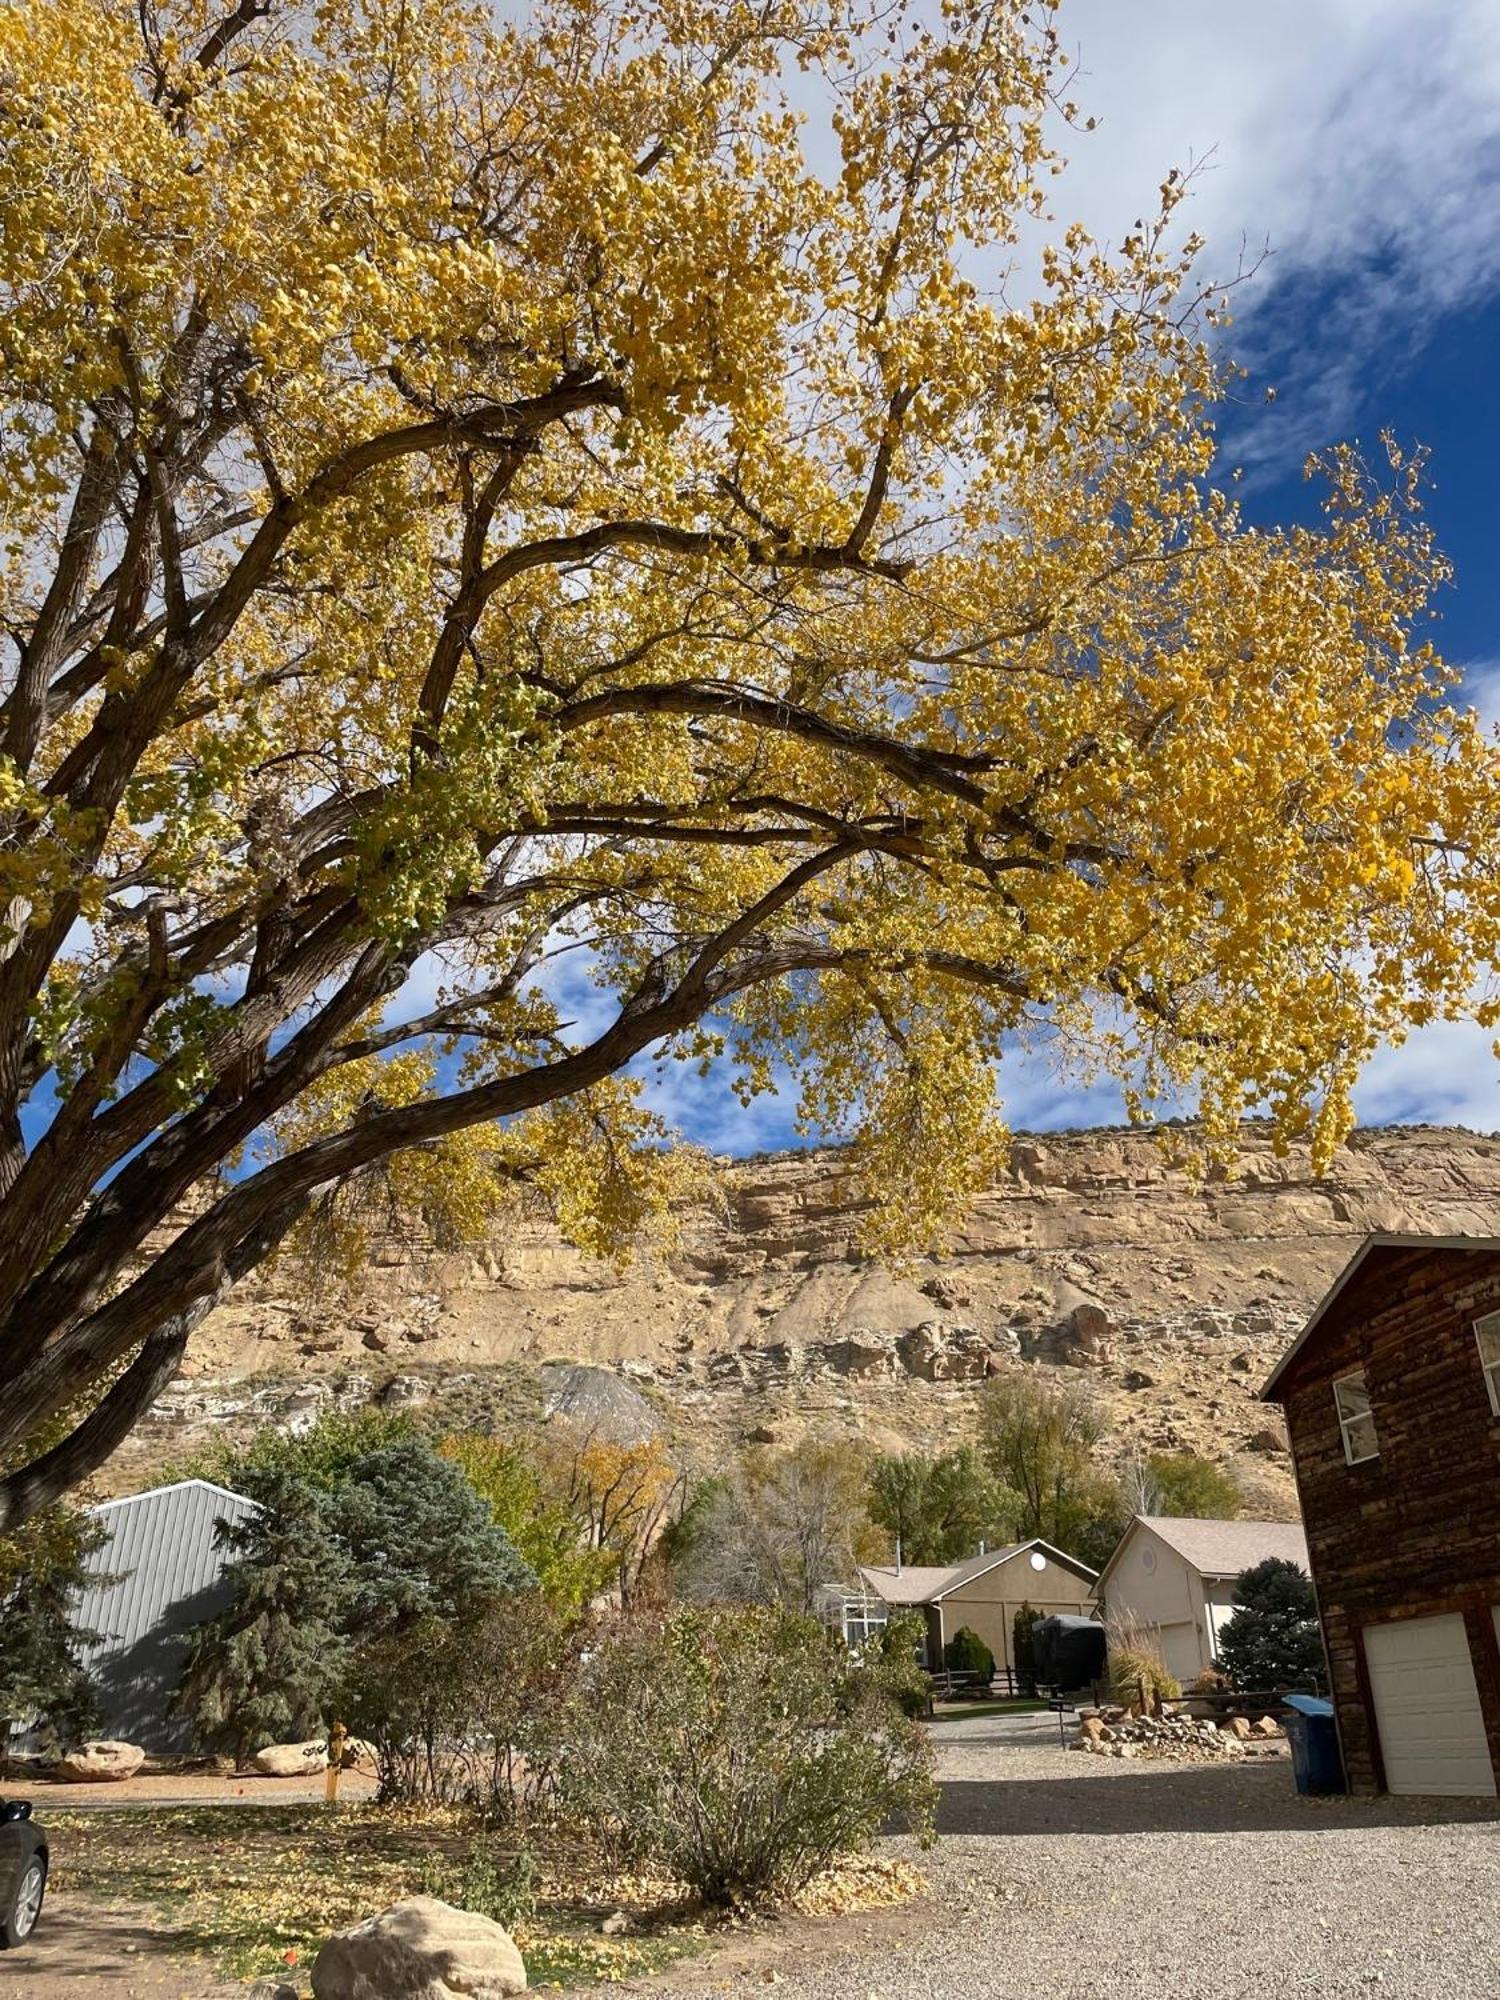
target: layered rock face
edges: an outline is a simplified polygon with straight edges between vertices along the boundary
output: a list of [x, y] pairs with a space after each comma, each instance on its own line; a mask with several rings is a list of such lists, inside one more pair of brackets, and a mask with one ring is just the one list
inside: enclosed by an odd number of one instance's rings
[[678, 1249], [619, 1271], [588, 1261], [540, 1224], [512, 1232], [475, 1255], [438, 1257], [419, 1244], [379, 1245], [363, 1297], [346, 1306], [317, 1308], [287, 1268], [245, 1287], [198, 1332], [185, 1374], [114, 1468], [117, 1486], [138, 1483], [143, 1467], [222, 1424], [304, 1420], [327, 1400], [450, 1403], [457, 1417], [501, 1423], [548, 1414], [548, 1379], [589, 1380], [547, 1362], [593, 1363], [603, 1403], [633, 1387], [685, 1447], [714, 1455], [746, 1441], [856, 1431], [883, 1447], [957, 1441], [985, 1377], [1017, 1366], [1088, 1384], [1112, 1417], [1119, 1451], [1188, 1448], [1234, 1463], [1255, 1504], [1285, 1512], [1291, 1493], [1278, 1417], [1253, 1393], [1303, 1317], [1370, 1229], [1500, 1234], [1500, 1141], [1442, 1127], [1387, 1128], [1355, 1134], [1324, 1179], [1313, 1179], [1305, 1152], [1277, 1159], [1265, 1130], [1249, 1126], [1235, 1172], [1201, 1181], [1174, 1161], [1169, 1141], [1120, 1130], [1017, 1138], [1008, 1173], [979, 1200], [949, 1249], [899, 1274], [863, 1259], [856, 1247], [858, 1217], [838, 1154], [816, 1152], [724, 1164], [719, 1210], [687, 1217]]

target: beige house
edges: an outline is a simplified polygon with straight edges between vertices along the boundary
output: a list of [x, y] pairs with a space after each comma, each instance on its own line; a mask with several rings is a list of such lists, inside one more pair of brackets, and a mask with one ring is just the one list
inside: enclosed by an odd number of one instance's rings
[[998, 1667], [1014, 1666], [1013, 1624], [1016, 1613], [1024, 1604], [1041, 1613], [1089, 1614], [1098, 1577], [1094, 1570], [1039, 1539], [992, 1549], [950, 1566], [868, 1565], [859, 1568], [860, 1591], [844, 1594], [841, 1617], [846, 1637], [854, 1644], [882, 1625], [900, 1608], [922, 1611], [927, 1628], [926, 1663], [940, 1666], [946, 1644], [964, 1626], [976, 1633], [990, 1649]]
[[1233, 1611], [1233, 1584], [1242, 1572], [1271, 1557], [1293, 1561], [1307, 1572], [1309, 1565], [1305, 1535], [1300, 1525], [1276, 1522], [1140, 1516], [1134, 1518], [1098, 1579], [1097, 1600], [1106, 1619], [1131, 1620], [1156, 1632], [1165, 1666], [1184, 1686], [1211, 1664], [1217, 1652], [1220, 1630]]

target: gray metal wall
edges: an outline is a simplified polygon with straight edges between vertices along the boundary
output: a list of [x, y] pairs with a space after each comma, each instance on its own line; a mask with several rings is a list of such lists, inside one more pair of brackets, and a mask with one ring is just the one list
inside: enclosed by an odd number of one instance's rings
[[157, 1753], [188, 1748], [186, 1723], [166, 1715], [166, 1704], [177, 1685], [185, 1655], [185, 1632], [223, 1608], [228, 1597], [215, 1530], [220, 1519], [237, 1520], [255, 1511], [254, 1502], [204, 1481], [191, 1480], [100, 1506], [92, 1511], [106, 1530], [105, 1539], [86, 1561], [91, 1582], [80, 1595], [74, 1614], [75, 1625], [98, 1636], [82, 1653], [101, 1684], [101, 1734], [136, 1743]]

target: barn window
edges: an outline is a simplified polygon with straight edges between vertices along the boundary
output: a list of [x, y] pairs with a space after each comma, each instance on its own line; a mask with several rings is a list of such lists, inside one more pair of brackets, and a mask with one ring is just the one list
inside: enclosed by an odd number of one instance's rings
[[1333, 1388], [1346, 1462], [1353, 1465], [1375, 1458], [1380, 1451], [1365, 1373], [1361, 1370], [1334, 1381]]
[[1475, 1325], [1475, 1335], [1492, 1413], [1500, 1416], [1500, 1313], [1491, 1313], [1478, 1320]]

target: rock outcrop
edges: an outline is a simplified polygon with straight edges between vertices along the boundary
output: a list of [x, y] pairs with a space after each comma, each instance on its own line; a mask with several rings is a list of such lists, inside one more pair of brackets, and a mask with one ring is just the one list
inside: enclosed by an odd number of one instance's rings
[[462, 1257], [419, 1244], [376, 1245], [364, 1294], [348, 1305], [313, 1306], [285, 1265], [243, 1286], [195, 1333], [190, 1364], [110, 1470], [117, 1489], [139, 1484], [154, 1465], [216, 1432], [273, 1422], [297, 1429], [328, 1405], [436, 1406], [445, 1420], [501, 1425], [553, 1416], [640, 1438], [660, 1424], [679, 1447], [717, 1453], [765, 1433], [784, 1444], [805, 1430], [858, 1431], [876, 1444], [930, 1445], [955, 1438], [984, 1379], [1005, 1368], [1041, 1369], [1084, 1384], [1105, 1408], [1120, 1450], [1193, 1449], [1233, 1463], [1256, 1513], [1288, 1509], [1291, 1481], [1278, 1422], [1254, 1395], [1275, 1357], [1369, 1229], [1500, 1233], [1500, 1140], [1433, 1126], [1357, 1132], [1322, 1179], [1312, 1177], [1305, 1152], [1277, 1156], [1265, 1127], [1247, 1126], [1236, 1172], [1197, 1179], [1153, 1136], [1118, 1130], [1017, 1138], [1007, 1173], [979, 1199], [947, 1251], [899, 1274], [859, 1253], [858, 1214], [839, 1154], [826, 1151], [724, 1163], [720, 1204], [685, 1218], [679, 1248], [620, 1270], [587, 1260], [539, 1222]]

